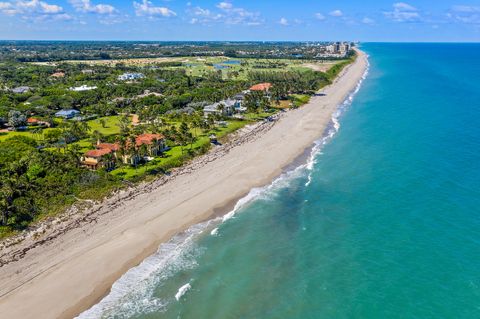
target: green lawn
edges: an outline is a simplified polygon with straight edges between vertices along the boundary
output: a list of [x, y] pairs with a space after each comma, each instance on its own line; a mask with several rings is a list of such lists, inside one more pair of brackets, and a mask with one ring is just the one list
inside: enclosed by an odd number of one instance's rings
[[185, 161], [191, 158], [190, 152], [198, 154], [208, 150], [210, 143], [209, 135], [214, 133], [221, 142], [224, 139], [226, 135], [235, 131], [253, 122], [249, 120], [242, 121], [236, 120], [233, 121], [228, 121], [228, 125], [225, 127], [218, 127], [210, 131], [200, 134], [197, 139], [192, 145], [188, 145], [184, 147], [182, 153], [182, 147], [178, 146], [174, 146], [170, 150], [165, 152], [162, 157], [157, 157], [153, 160], [143, 165], [140, 165], [136, 167], [126, 166], [113, 170], [111, 174], [126, 180], [135, 180], [150, 174], [153, 175], [158, 173], [167, 171], [172, 168], [181, 166]]
[[292, 94], [291, 96], [293, 99], [293, 104], [295, 107], [299, 107], [309, 102], [311, 97], [310, 95], [300, 94]]
[[[250, 59], [246, 58], [237, 58], [215, 57], [206, 57], [200, 60], [191, 57], [183, 59], [185, 65], [174, 67], [166, 67], [172, 69], [185, 69], [187, 73], [192, 76], [203, 76], [208, 73], [217, 71], [213, 65], [214, 64], [220, 64], [223, 62], [230, 60], [237, 60], [243, 62], [240, 64], [227, 64], [228, 68], [222, 70], [222, 74], [224, 78], [231, 76], [238, 80], [248, 80], [248, 72], [253, 71], [282, 71], [286, 70], [299, 71], [308, 71], [310, 69], [301, 65], [309, 61], [306, 60], [286, 59], [260, 59], [254, 58]], [[281, 63], [286, 65], [283, 66], [269, 68], [258, 67], [260, 66], [266, 66], [270, 63]]]
[[[92, 131], [97, 130], [102, 134], [106, 136], [111, 135], [118, 134], [120, 133], [120, 129], [118, 125], [120, 121], [120, 116], [109, 116], [107, 117], [103, 117], [106, 123], [105, 127], [103, 127], [98, 119], [91, 120], [87, 121]], [[9, 132], [0, 132], [0, 141], [15, 136], [24, 136], [32, 138], [37, 139], [41, 138], [41, 136], [31, 133], [31, 129], [34, 129], [29, 127], [29, 130], [22, 132], [13, 131]], [[44, 133], [52, 129], [47, 128], [43, 130], [43, 134]]]
[[[102, 134], [106, 136], [111, 135], [118, 134], [120, 133], [120, 129], [119, 125], [121, 116], [109, 116], [107, 117], [100, 118], [92, 120], [91, 120], [87, 122], [91, 128], [91, 132], [92, 132], [96, 130], [100, 132]], [[105, 120], [105, 127], [102, 126], [100, 121], [101, 119]]]

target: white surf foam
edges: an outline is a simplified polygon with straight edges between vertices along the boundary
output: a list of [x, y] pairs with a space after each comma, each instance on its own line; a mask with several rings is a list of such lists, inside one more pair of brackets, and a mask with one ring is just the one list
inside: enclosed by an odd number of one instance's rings
[[175, 298], [178, 302], [179, 301], [181, 297], [185, 295], [191, 288], [191, 287], [190, 283], [188, 283], [179, 288], [177, 294], [176, 292]]
[[[233, 210], [223, 216], [191, 227], [183, 233], [176, 236], [166, 243], [161, 245], [156, 253], [147, 258], [138, 266], [131, 269], [112, 285], [111, 292], [97, 304], [77, 317], [81, 319], [94, 319], [108, 317], [131, 317], [136, 314], [162, 310], [169, 304], [168, 300], [161, 300], [153, 296], [154, 289], [159, 282], [168, 278], [177, 271], [184, 269], [190, 269], [196, 266], [195, 257], [194, 240], [204, 231], [215, 225], [224, 223], [235, 217], [236, 213], [243, 207], [254, 200], [263, 199], [267, 200], [274, 190], [288, 186], [292, 179], [303, 177], [307, 171], [307, 181], [304, 186], [310, 185], [312, 178], [311, 174], [323, 146], [330, 141], [340, 128], [339, 118], [351, 104], [354, 97], [358, 92], [369, 71], [369, 66], [355, 88], [332, 116], [331, 122], [322, 138], [315, 142], [306, 163], [284, 173], [267, 186], [259, 188], [254, 188], [244, 197], [237, 202]], [[191, 287], [190, 282], [180, 288], [174, 297], [178, 301]], [[219, 230], [219, 226], [211, 230], [210, 234], [216, 236]]]
[[148, 257], [139, 265], [130, 269], [119, 279], [113, 284], [110, 293], [97, 304], [81, 314], [76, 318], [83, 319], [93, 319], [109, 317], [128, 318], [141, 313], [148, 313], [158, 311], [162, 311], [169, 304], [170, 300], [161, 300], [154, 296], [154, 290], [158, 283], [167, 279], [176, 273], [181, 270], [191, 269], [196, 266], [196, 259], [199, 253], [195, 245], [195, 239], [206, 229], [210, 227], [211, 221], [195, 225], [184, 232], [174, 237], [168, 242], [160, 245], [156, 253]]
[[304, 166], [301, 166], [301, 169], [304, 169], [308, 172], [307, 177], [307, 181], [305, 184], [306, 187], [310, 185], [312, 180], [312, 172], [314, 167], [316, 163], [316, 160], [321, 153], [323, 146], [330, 142], [335, 135], [340, 129], [340, 117], [342, 116], [352, 103], [356, 94], [358, 93], [364, 81], [367, 77], [369, 72], [369, 64], [367, 59], [367, 67], [364, 73], [353, 90], [349, 93], [346, 99], [339, 105], [337, 109], [332, 115], [330, 123], [329, 123], [325, 132], [321, 139], [315, 141], [314, 145], [310, 154], [309, 158]]

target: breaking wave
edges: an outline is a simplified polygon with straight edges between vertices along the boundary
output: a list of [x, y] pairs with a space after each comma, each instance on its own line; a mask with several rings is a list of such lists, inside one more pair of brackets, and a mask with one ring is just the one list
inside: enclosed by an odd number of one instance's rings
[[263, 187], [251, 189], [249, 193], [238, 201], [232, 210], [222, 217], [192, 226], [184, 232], [174, 237], [168, 242], [160, 245], [156, 253], [148, 257], [139, 265], [129, 270], [113, 284], [110, 293], [97, 304], [77, 317], [79, 319], [93, 319], [109, 317], [122, 318], [128, 318], [141, 313], [147, 313], [164, 310], [174, 300], [179, 301], [191, 288], [192, 284], [188, 283], [179, 288], [174, 297], [163, 300], [154, 296], [154, 289], [158, 284], [181, 270], [192, 269], [196, 266], [196, 259], [199, 253], [194, 241], [206, 230], [210, 230], [210, 236], [220, 236], [221, 224], [230, 220], [247, 204], [260, 199], [269, 200], [274, 191], [288, 186], [293, 179], [300, 178], [307, 178], [305, 186], [310, 185], [314, 167], [324, 145], [330, 141], [340, 129], [339, 119], [352, 103], [355, 96], [358, 92], [369, 71], [369, 65], [353, 91], [347, 97], [334, 113], [322, 137], [314, 143], [308, 158], [305, 163], [291, 170], [285, 172], [270, 184]]

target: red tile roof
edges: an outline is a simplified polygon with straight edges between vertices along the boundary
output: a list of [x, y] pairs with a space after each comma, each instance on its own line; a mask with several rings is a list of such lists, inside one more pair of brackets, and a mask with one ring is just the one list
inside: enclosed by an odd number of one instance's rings
[[108, 149], [98, 149], [94, 150], [90, 150], [85, 153], [85, 156], [89, 157], [98, 158], [108, 154], [112, 153], [112, 150]]
[[136, 137], [136, 145], [139, 146], [145, 144], [149, 145], [153, 143], [153, 141], [158, 140], [164, 139], [164, 136], [161, 134], [142, 134]]
[[251, 91], [265, 91], [269, 90], [272, 86], [272, 84], [270, 83], [260, 83], [255, 85], [250, 88]]
[[120, 147], [118, 143], [113, 144], [111, 143], [100, 143], [95, 147], [98, 149], [106, 149], [110, 150], [114, 152], [119, 150]]
[[31, 124], [38, 123], [39, 121], [38, 119], [34, 118], [28, 118], [27, 121], [27, 123]]

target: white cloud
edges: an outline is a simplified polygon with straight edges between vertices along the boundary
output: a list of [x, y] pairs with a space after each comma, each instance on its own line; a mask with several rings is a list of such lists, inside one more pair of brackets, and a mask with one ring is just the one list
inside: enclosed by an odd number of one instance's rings
[[416, 11], [418, 10], [414, 7], [406, 3], [403, 2], [393, 3], [394, 10], [395, 9], [402, 11]]
[[112, 5], [106, 4], [95, 4], [97, 5], [92, 4], [90, 0], [69, 0], [69, 1], [76, 11], [87, 13], [106, 14], [112, 14], [116, 12], [118, 11]]
[[457, 5], [452, 7], [452, 11], [458, 12], [461, 13], [479, 13], [480, 11], [480, 7], [470, 6], [461, 5]]
[[173, 11], [166, 7], [160, 7], [154, 6], [152, 2], [147, 0], [143, 0], [142, 3], [134, 2], [133, 5], [135, 9], [135, 12], [137, 16], [146, 16], [155, 17], [153, 16], [170, 17], [178, 15]]
[[447, 15], [448, 18], [456, 22], [467, 24], [476, 24], [474, 25], [480, 24], [480, 7], [472, 6], [467, 6], [461, 5], [463, 6], [457, 5], [459, 6], [453, 6]]
[[7, 9], [11, 7], [12, 5], [11, 3], [7, 2], [0, 2], [0, 10]]
[[324, 20], [327, 18], [321, 13], [316, 13], [315, 16], [316, 19], [320, 20]]
[[263, 23], [259, 13], [255, 12], [251, 12], [243, 8], [236, 7], [230, 2], [221, 2], [216, 5], [217, 10], [211, 10], [199, 7], [190, 7], [186, 10], [192, 17], [189, 23], [196, 24], [201, 24], [208, 25], [216, 23], [221, 23], [233, 25], [237, 25], [241, 24], [251, 26], [259, 25]]
[[331, 16], [335, 17], [339, 17], [343, 16], [343, 12], [342, 11], [337, 9], [337, 10], [332, 11], [328, 14]]
[[286, 18], [282, 17], [279, 22], [280, 24], [284, 26], [288, 26], [289, 24], [288, 20]]
[[21, 0], [13, 2], [0, 2], [0, 13], [8, 15], [20, 15], [22, 18], [36, 20], [69, 20], [73, 18], [64, 12], [64, 9], [60, 6], [55, 4], [51, 4], [43, 1], [38, 0], [20, 1]]
[[403, 2], [393, 3], [393, 11], [385, 12], [384, 13], [385, 16], [390, 19], [397, 22], [413, 22], [421, 20], [421, 16], [418, 9], [406, 3]]
[[229, 10], [233, 8], [233, 4], [229, 2], [221, 2], [216, 6], [220, 9], [225, 10]]
[[212, 22], [214, 22], [222, 18], [223, 16], [222, 14], [216, 13], [211, 12], [209, 9], [204, 9], [200, 7], [196, 7], [191, 9], [190, 10], [190, 14], [194, 16], [190, 21], [191, 24], [206, 24]]
[[366, 17], [365, 16], [362, 20], [362, 23], [369, 25], [371, 25], [375, 24], [375, 21], [373, 19]]

